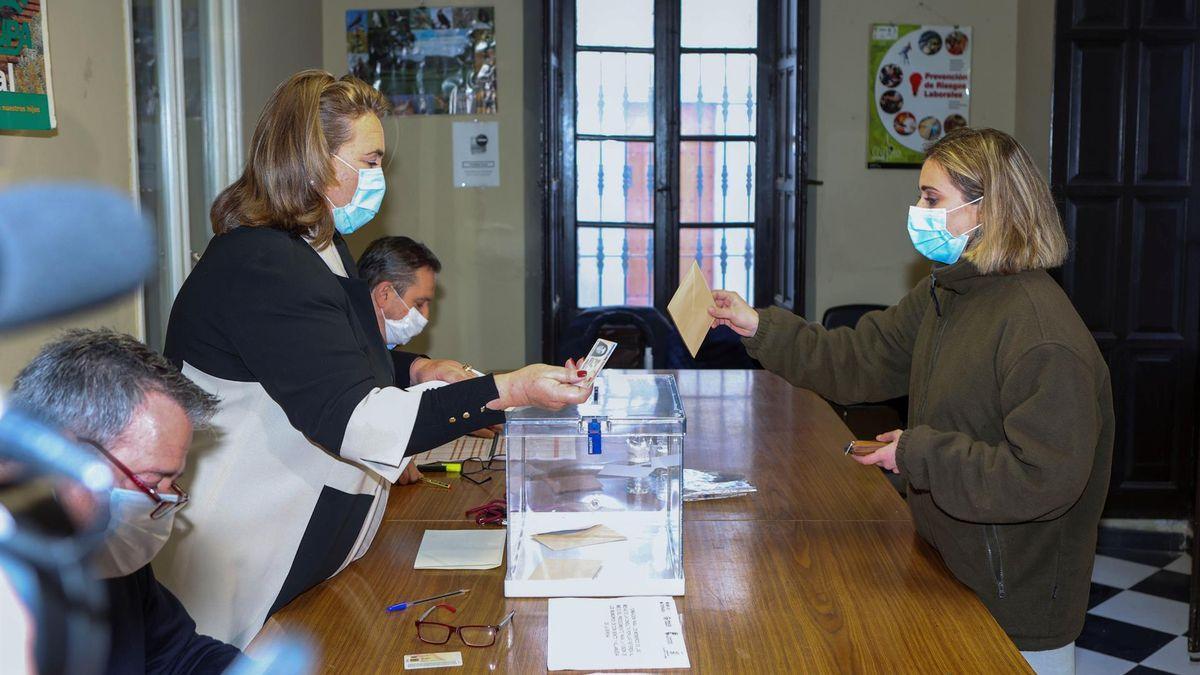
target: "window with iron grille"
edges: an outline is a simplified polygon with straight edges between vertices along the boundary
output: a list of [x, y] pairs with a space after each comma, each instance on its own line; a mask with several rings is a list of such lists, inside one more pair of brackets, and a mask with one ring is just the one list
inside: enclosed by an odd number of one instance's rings
[[736, 291], [758, 306], [775, 302], [797, 310], [803, 238], [796, 235], [803, 206], [795, 197], [802, 160], [802, 109], [798, 47], [801, 3], [789, 0], [551, 0], [547, 17], [550, 70], [547, 123], [550, 197], [549, 206], [551, 332], [561, 331], [579, 311], [608, 306], [654, 307], [663, 312], [682, 275], [696, 262], [711, 286]]

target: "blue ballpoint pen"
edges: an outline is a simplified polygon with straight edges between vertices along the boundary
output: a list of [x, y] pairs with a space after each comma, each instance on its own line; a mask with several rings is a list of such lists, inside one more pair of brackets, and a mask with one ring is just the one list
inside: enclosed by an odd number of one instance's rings
[[444, 598], [468, 593], [471, 589], [461, 589], [458, 590], [422, 599], [398, 603], [387, 607], [386, 611], [390, 612], [397, 611], [401, 611], [412, 605], [423, 603]]

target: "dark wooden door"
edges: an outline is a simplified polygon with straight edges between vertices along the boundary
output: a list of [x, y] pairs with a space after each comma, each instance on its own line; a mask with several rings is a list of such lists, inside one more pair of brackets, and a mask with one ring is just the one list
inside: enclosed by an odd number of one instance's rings
[[1198, 103], [1196, 96], [1197, 21], [1195, 0], [1058, 0], [1057, 8], [1051, 180], [1074, 251], [1061, 272], [1061, 282], [1098, 342], [1112, 373], [1117, 426], [1112, 478], [1106, 514], [1110, 517], [1181, 517], [1190, 513], [1197, 432], [1197, 342], [1200, 323], [1200, 200], [1197, 151]]

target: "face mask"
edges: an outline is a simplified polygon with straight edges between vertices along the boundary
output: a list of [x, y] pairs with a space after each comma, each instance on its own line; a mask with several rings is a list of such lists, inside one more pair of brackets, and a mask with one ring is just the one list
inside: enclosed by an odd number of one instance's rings
[[915, 206], [909, 206], [907, 227], [910, 238], [917, 251], [932, 261], [947, 264], [953, 264], [959, 259], [969, 240], [968, 234], [981, 226], [978, 225], [957, 236], [951, 235], [947, 229], [946, 224], [948, 213], [981, 200], [983, 196], [949, 210], [938, 208], [923, 208]]
[[377, 214], [384, 196], [386, 187], [382, 168], [357, 169], [337, 155], [333, 155], [336, 159], [357, 172], [358, 178], [356, 189], [349, 203], [343, 206], [335, 206], [330, 199], [326, 196], [333, 209], [334, 222], [337, 231], [344, 235], [349, 235], [367, 223]]
[[[144, 492], [117, 488], [110, 492], [110, 517], [105, 539], [93, 558], [97, 574], [102, 578], [111, 578], [129, 575], [149, 563], [166, 543], [173, 527], [174, 513], [170, 513], [156, 520], [150, 517], [156, 505]], [[163, 494], [164, 501], [177, 501], [178, 497], [173, 494]]]
[[429, 321], [414, 307], [409, 307], [398, 294], [398, 299], [408, 308], [408, 312], [401, 319], [395, 320], [384, 317], [386, 337], [389, 351], [397, 345], [407, 344], [414, 337], [420, 333]]

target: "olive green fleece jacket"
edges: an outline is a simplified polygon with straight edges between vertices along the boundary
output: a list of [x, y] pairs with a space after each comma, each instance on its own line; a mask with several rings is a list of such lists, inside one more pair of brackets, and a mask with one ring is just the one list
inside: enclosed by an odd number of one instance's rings
[[1020, 650], [1042, 650], [1063, 647], [1080, 635], [1086, 610], [1099, 521], [1109, 484], [1114, 427], [1109, 371], [1091, 335], [1060, 287], [1043, 270], [1007, 275], [981, 275], [973, 263], [963, 261], [951, 266], [935, 265], [929, 281], [921, 283], [894, 306], [864, 315], [855, 327], [829, 330], [775, 307], [761, 312], [757, 334], [744, 340], [751, 356], [796, 386], [808, 388], [837, 403], [850, 404], [909, 396], [909, 421], [896, 449], [897, 464], [907, 483], [907, 498], [918, 533], [937, 550], [956, 577], [976, 592]]

